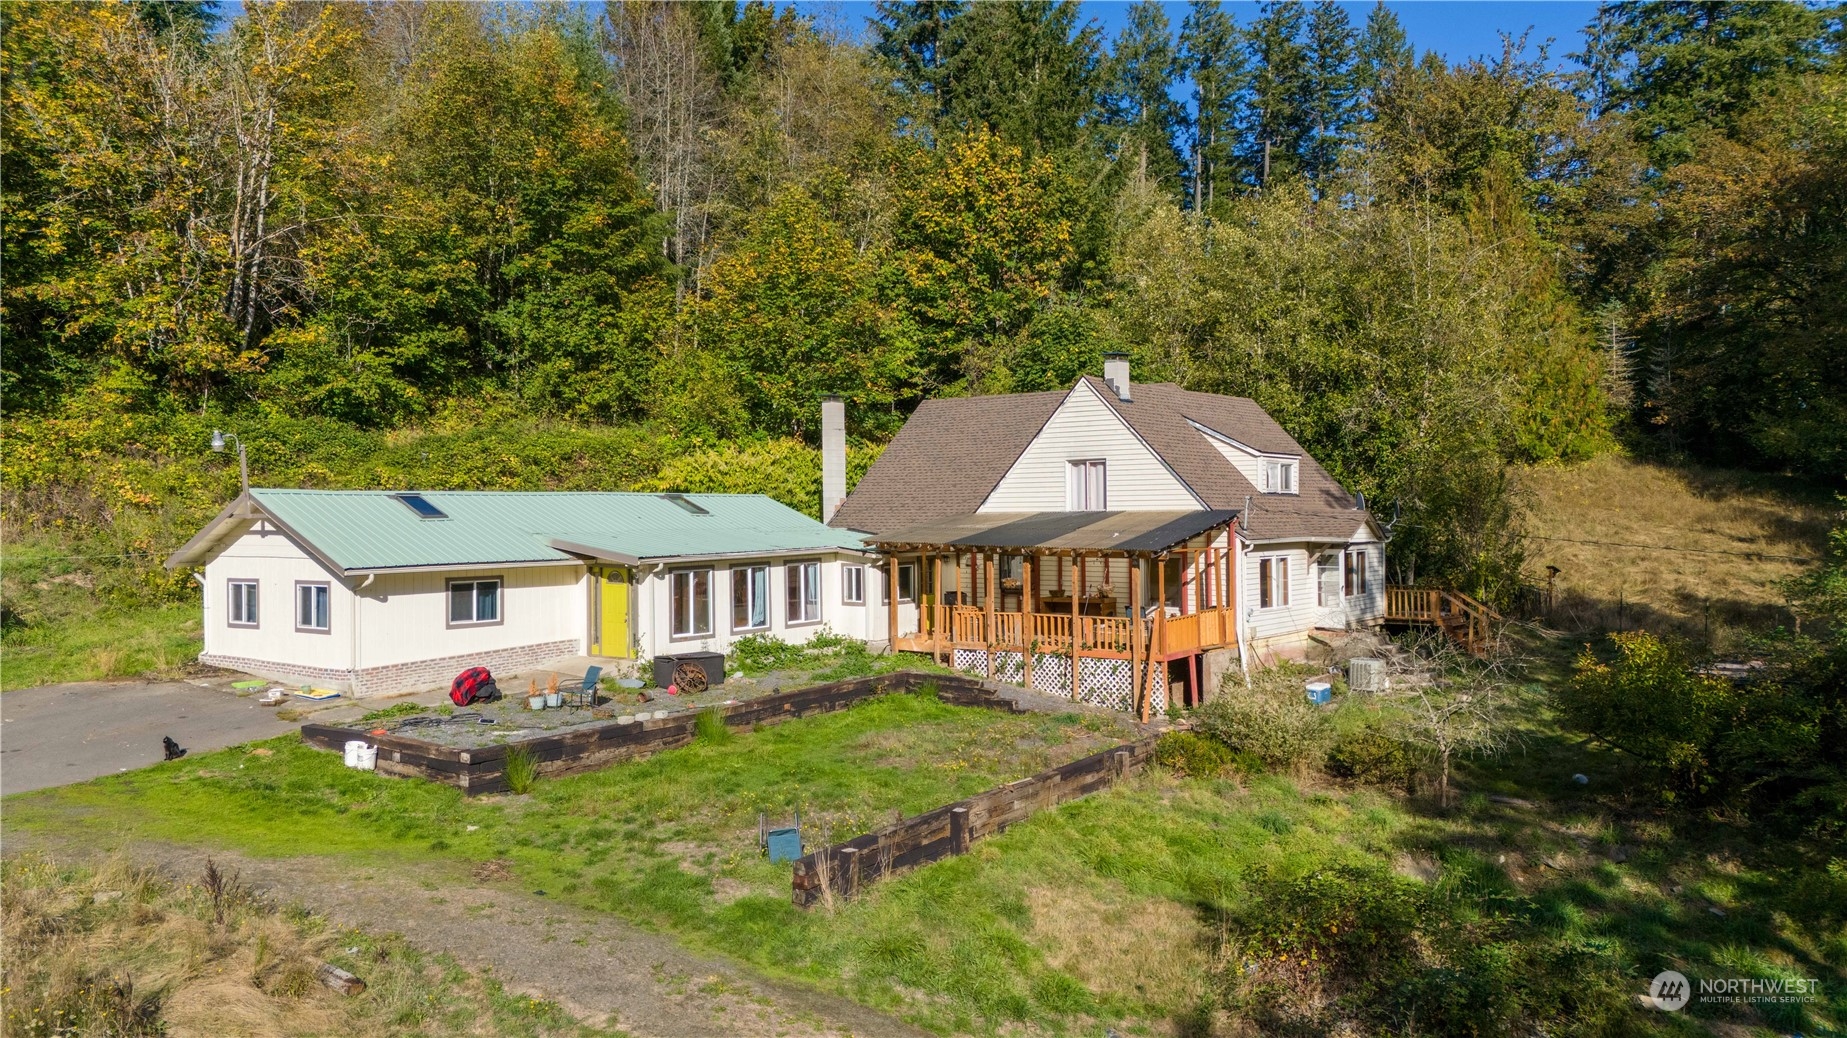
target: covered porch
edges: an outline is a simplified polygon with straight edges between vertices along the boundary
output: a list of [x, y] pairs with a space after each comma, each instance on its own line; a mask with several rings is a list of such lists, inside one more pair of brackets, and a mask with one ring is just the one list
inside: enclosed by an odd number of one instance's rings
[[969, 513], [869, 539], [887, 557], [888, 585], [900, 590], [888, 603], [894, 649], [929, 653], [941, 663], [1057, 696], [1130, 711], [1146, 719], [1172, 702], [1195, 706], [1230, 652], [1207, 658], [1215, 650], [1236, 650], [1236, 511]]

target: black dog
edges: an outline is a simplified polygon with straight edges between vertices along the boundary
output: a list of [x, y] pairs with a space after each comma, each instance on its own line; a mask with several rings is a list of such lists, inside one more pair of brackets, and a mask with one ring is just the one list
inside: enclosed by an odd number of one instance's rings
[[186, 756], [187, 749], [180, 746], [169, 736], [163, 736], [163, 742], [165, 755], [164, 760], [171, 761]]

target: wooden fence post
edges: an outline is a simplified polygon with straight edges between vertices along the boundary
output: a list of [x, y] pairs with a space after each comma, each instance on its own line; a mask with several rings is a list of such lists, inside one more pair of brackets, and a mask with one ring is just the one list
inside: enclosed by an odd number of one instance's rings
[[840, 872], [840, 892], [843, 897], [851, 898], [857, 894], [860, 879], [859, 852], [857, 848], [847, 847], [837, 852]]
[[970, 847], [969, 812], [966, 807], [957, 807], [950, 811], [950, 831], [951, 853], [958, 855], [967, 853]]

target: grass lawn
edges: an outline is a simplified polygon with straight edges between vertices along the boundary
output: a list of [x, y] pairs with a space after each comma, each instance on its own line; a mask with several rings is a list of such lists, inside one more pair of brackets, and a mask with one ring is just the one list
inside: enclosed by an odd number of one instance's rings
[[26, 688], [51, 683], [92, 680], [148, 674], [176, 673], [195, 662], [202, 646], [200, 611], [194, 604], [113, 607], [64, 617], [55, 621], [8, 630], [0, 640], [0, 689]]
[[[757, 856], [757, 811], [779, 821], [799, 807], [808, 844], [850, 836], [1121, 740], [1106, 721], [1074, 715], [1014, 717], [898, 694], [820, 716], [539, 785], [531, 796], [466, 800], [455, 789], [344, 770], [336, 757], [281, 740], [76, 786], [7, 799], [5, 825], [226, 846], [258, 855], [330, 855], [465, 876], [470, 861], [506, 860], [520, 885], [651, 925], [776, 973], [804, 978], [943, 1032], [1099, 1033], [1103, 1021], [1131, 1033], [1240, 1033], [1234, 1015], [1273, 1031], [1324, 1032], [1328, 1018], [1304, 1025], [1302, 1006], [1333, 1006], [1372, 1030], [1454, 1033], [1485, 1014], [1548, 1020], [1548, 1033], [1702, 1033], [1701, 1019], [1743, 1029], [1816, 1030], [1847, 1017], [1847, 863], [1792, 843], [1766, 849], [1721, 820], [1670, 817], [1627, 801], [1620, 761], [1576, 747], [1536, 717], [1522, 752], [1462, 776], [1469, 794], [1450, 812], [1391, 793], [1284, 775], [1191, 780], [1160, 771], [1035, 817], [955, 858], [874, 884], [853, 903], [806, 913], [789, 905], [789, 870]], [[1665, 1015], [1634, 1007], [1655, 971], [1672, 967], [1694, 976], [1817, 976], [1823, 1004]], [[1389, 965], [1404, 965], [1379, 1006], [1343, 1004]], [[1379, 1013], [1414, 1013], [1415, 1027], [1379, 1025]], [[1532, 807], [1493, 803], [1489, 791], [1531, 798]]]

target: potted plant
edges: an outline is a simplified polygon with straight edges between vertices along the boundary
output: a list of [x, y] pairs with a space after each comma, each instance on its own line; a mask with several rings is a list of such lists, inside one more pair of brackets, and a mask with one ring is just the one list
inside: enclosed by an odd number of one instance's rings
[[549, 677], [545, 692], [544, 705], [549, 708], [562, 708], [562, 694], [559, 687], [559, 679], [557, 674], [553, 673]]
[[545, 695], [539, 690], [536, 679], [530, 680], [526, 696], [529, 709], [535, 711], [543, 710], [545, 706]]

